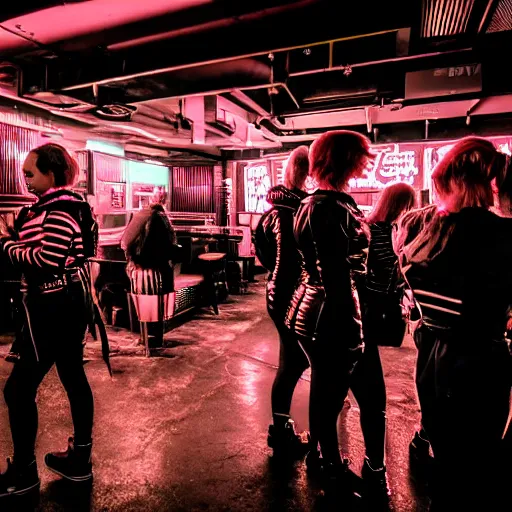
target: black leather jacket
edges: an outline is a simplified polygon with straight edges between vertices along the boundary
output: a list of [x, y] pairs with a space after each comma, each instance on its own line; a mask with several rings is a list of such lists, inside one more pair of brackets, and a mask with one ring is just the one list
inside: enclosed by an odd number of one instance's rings
[[465, 208], [457, 213], [445, 214], [432, 205], [423, 209], [410, 212], [401, 219], [395, 237], [394, 244], [404, 273], [422, 310], [424, 326], [440, 335], [460, 340], [468, 351], [473, 343], [479, 346], [483, 341], [503, 339], [507, 318], [512, 300], [512, 219], [499, 217], [483, 208]]
[[255, 232], [255, 245], [258, 258], [262, 264], [269, 272], [267, 286], [267, 306], [270, 316], [278, 321], [283, 321], [293, 293], [301, 272], [301, 257], [297, 247], [293, 233], [293, 217], [306, 193], [298, 189], [291, 190], [279, 184], [268, 191], [267, 200], [273, 207], [262, 216]]
[[363, 222], [363, 217], [355, 202], [349, 195], [339, 192], [319, 190], [302, 201], [295, 218], [294, 231], [303, 260], [303, 267], [300, 283], [294, 294], [287, 314], [286, 323], [301, 338], [313, 341], [319, 337], [339, 338], [339, 342], [352, 349], [362, 346], [361, 315], [358, 292], [355, 285], [359, 279], [364, 278], [368, 251], [369, 229]]

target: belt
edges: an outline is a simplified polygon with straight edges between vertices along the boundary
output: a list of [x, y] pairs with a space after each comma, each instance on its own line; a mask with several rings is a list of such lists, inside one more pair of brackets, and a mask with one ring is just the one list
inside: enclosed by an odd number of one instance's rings
[[74, 284], [80, 284], [86, 299], [86, 305], [89, 317], [88, 322], [89, 330], [94, 339], [97, 340], [99, 334], [102, 350], [102, 355], [110, 375], [112, 378], [112, 373], [109, 356], [110, 350], [106, 329], [100, 309], [92, 289], [87, 270], [80, 268], [69, 268], [61, 275], [52, 280], [46, 281], [42, 283], [23, 283], [22, 287], [22, 291], [36, 293], [42, 295], [62, 291]]

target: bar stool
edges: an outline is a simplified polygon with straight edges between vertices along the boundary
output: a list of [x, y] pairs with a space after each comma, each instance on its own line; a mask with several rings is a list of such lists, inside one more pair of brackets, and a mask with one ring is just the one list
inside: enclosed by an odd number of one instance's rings
[[198, 258], [202, 263], [204, 276], [205, 280], [206, 292], [209, 298], [209, 302], [213, 309], [215, 314], [219, 314], [218, 308], [219, 296], [219, 292], [222, 290], [227, 295], [226, 269], [226, 253], [208, 252], [198, 256]]

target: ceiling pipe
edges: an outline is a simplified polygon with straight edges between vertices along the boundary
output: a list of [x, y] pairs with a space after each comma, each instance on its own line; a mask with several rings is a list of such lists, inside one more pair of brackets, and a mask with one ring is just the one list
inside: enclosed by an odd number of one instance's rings
[[289, 77], [305, 76], [324, 72], [339, 71], [343, 71], [346, 69], [360, 68], [369, 66], [414, 60], [441, 56], [466, 52], [471, 51], [473, 48], [464, 48], [462, 49], [458, 49], [441, 52], [433, 52], [415, 55], [410, 55], [384, 59], [352, 64], [348, 66], [343, 65], [304, 71], [290, 73]]
[[93, 86], [94, 85], [106, 85], [127, 80], [144, 77], [151, 76], [208, 65], [213, 65], [247, 58], [264, 56], [270, 53], [281, 53], [308, 48], [344, 41], [353, 40], [376, 36], [399, 31], [402, 28], [396, 28], [365, 34], [361, 34], [339, 38], [331, 40], [311, 43], [275, 49], [270, 49], [236, 56], [219, 58], [210, 60], [173, 66], [147, 71], [109, 78], [92, 82], [88, 82], [84, 83], [65, 87], [59, 90], [75, 90]]
[[258, 20], [262, 18], [305, 7], [319, 2], [316, 0], [302, 0], [302, 1], [275, 7], [268, 8], [258, 11], [222, 19], [210, 21], [189, 27], [185, 27], [157, 34], [142, 37], [118, 43], [114, 43], [107, 46], [108, 51], [117, 51], [146, 44], [194, 34], [220, 28], [223, 28], [240, 23]]

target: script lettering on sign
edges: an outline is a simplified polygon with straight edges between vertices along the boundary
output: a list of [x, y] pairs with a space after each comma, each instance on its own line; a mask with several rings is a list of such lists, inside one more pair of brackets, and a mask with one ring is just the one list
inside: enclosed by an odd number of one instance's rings
[[421, 185], [416, 183], [419, 175], [419, 169], [417, 159], [417, 151], [413, 150], [403, 150], [401, 151], [398, 144], [395, 144], [381, 148], [371, 148], [376, 155], [375, 159], [369, 164], [362, 177], [349, 180], [349, 186], [353, 189], [382, 189], [394, 183], [405, 183], [412, 186]]

